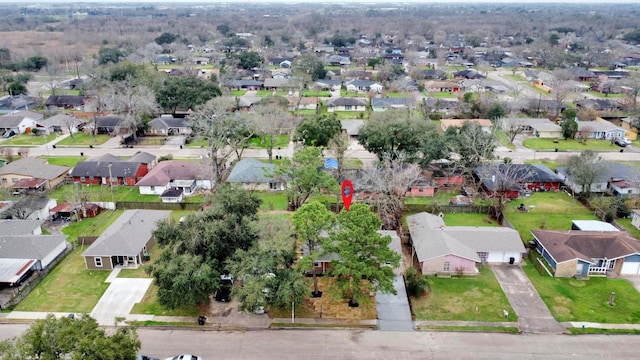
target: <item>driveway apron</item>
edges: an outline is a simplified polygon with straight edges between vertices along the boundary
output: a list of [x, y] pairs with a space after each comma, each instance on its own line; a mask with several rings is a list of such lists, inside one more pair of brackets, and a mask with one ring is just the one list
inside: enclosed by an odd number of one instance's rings
[[560, 334], [566, 332], [566, 328], [555, 320], [530, 281], [520, 266], [516, 265], [494, 265], [492, 268], [497, 279], [506, 296], [515, 312], [518, 316], [518, 326], [519, 330], [525, 333], [550, 334]]
[[[378, 318], [378, 329], [384, 331], [413, 331], [414, 327], [405, 285], [404, 279], [402, 275], [402, 265], [398, 268], [394, 269], [395, 276], [394, 281], [394, 287], [397, 293], [397, 295], [376, 293], [376, 306]], [[381, 234], [391, 236], [392, 240], [389, 247], [402, 256], [402, 252], [400, 239], [394, 231], [382, 231]]]
[[126, 278], [114, 278], [96, 306], [94, 308], [90, 315], [101, 325], [114, 325], [115, 317], [126, 317], [132, 309], [136, 302], [140, 302], [154, 279]]

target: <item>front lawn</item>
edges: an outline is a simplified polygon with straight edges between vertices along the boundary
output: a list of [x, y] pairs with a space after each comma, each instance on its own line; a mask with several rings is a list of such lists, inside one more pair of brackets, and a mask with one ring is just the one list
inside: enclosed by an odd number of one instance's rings
[[[610, 279], [602, 277], [592, 277], [587, 280], [579, 280], [572, 278], [561, 278], [549, 277], [546, 273], [542, 275], [527, 260], [527, 266], [522, 267], [553, 315], [558, 322], [583, 321], [603, 323], [632, 324], [640, 323], [640, 294], [626, 279]], [[607, 305], [612, 292], [615, 292], [614, 306]]]
[[331, 97], [331, 92], [329, 91], [317, 91], [305, 90], [302, 92], [302, 96], [305, 97]]
[[[290, 137], [289, 135], [277, 135], [273, 137], [273, 147], [274, 149], [287, 147], [289, 143]], [[264, 141], [259, 137], [254, 137], [249, 140], [248, 148], [266, 148], [270, 140], [269, 137], [265, 137]]]
[[58, 135], [54, 134], [45, 136], [35, 135], [31, 133], [28, 134], [19, 134], [5, 140], [0, 144], [3, 146], [41, 146], [47, 143], [56, 139]]
[[110, 284], [104, 282], [110, 273], [109, 271], [92, 271], [86, 270], [84, 259], [81, 255], [87, 248], [80, 245], [55, 267], [14, 310], [21, 311], [58, 312], [90, 313]]
[[[592, 212], [581, 204], [578, 200], [574, 200], [567, 192], [537, 192], [528, 197], [514, 200], [507, 203], [505, 209], [504, 214], [506, 218], [514, 227], [519, 233], [525, 243], [534, 239], [529, 230], [563, 230], [567, 231], [571, 229], [572, 220], [599, 220]], [[515, 209], [522, 203], [529, 210], [525, 213], [519, 212]]]
[[56, 143], [56, 146], [62, 146], [60, 147], [69, 146], [79, 146], [100, 145], [104, 143], [110, 139], [110, 136], [106, 134], [100, 134], [93, 136], [89, 134], [79, 133], [75, 133], [72, 138], [69, 136]]
[[285, 192], [275, 191], [273, 192], [254, 192], [254, 194], [262, 200], [260, 211], [287, 211], [287, 198]]
[[135, 304], [130, 313], [133, 314], [147, 314], [159, 316], [188, 316], [195, 317], [203, 314], [203, 311], [198, 307], [193, 307], [170, 309], [159, 304], [157, 296], [158, 288], [154, 281], [148, 289], [140, 303]]
[[586, 143], [576, 140], [570, 139], [566, 140], [562, 139], [538, 138], [528, 138], [522, 142], [525, 147], [539, 151], [555, 151], [556, 148], [559, 151], [582, 151], [588, 149], [596, 151], [619, 151], [621, 148], [607, 140], [588, 139]]
[[[481, 266], [478, 276], [470, 276], [446, 278], [439, 278], [435, 276], [428, 276], [429, 290], [427, 294], [419, 298], [411, 298], [412, 307], [416, 320], [441, 320], [480, 321], [493, 322], [516, 321], [517, 318], [499, 284], [490, 268]], [[510, 313], [508, 318], [504, 317], [503, 309]]]
[[501, 145], [502, 146], [507, 148], [511, 150], [515, 150], [516, 146], [510, 141], [508, 135], [503, 131], [498, 131], [496, 132], [498, 140]]

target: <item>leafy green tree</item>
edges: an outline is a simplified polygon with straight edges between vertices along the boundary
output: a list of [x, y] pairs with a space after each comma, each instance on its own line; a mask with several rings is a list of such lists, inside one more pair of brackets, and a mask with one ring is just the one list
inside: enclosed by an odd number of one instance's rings
[[13, 81], [8, 85], [7, 90], [8, 91], [10, 95], [14, 96], [22, 94], [26, 94], [29, 92], [24, 84], [17, 81]]
[[381, 63], [381, 60], [378, 58], [372, 58], [368, 60], [367, 65], [375, 69], [375, 67]]
[[221, 89], [215, 83], [192, 76], [184, 77], [167, 77], [156, 91], [156, 100], [161, 107], [171, 111], [174, 115], [178, 109], [188, 110], [193, 109], [197, 106], [205, 103], [213, 98], [222, 94]]
[[335, 192], [340, 190], [337, 181], [330, 175], [326, 172], [320, 170], [324, 164], [321, 148], [313, 147], [306, 147], [294, 153], [292, 159], [284, 158], [276, 167], [275, 173], [286, 185], [286, 191], [289, 210], [295, 210], [301, 207], [311, 195], [322, 191]]
[[233, 289], [234, 296], [239, 298], [241, 310], [252, 311], [260, 306], [267, 306], [284, 307], [292, 303], [300, 303], [308, 292], [308, 288], [303, 273], [295, 267], [296, 257], [296, 241], [292, 234], [291, 223], [287, 220], [280, 217], [266, 216], [260, 218], [258, 225], [260, 239], [247, 250], [238, 250], [227, 263], [227, 268], [235, 279], [242, 279], [241, 284]]
[[94, 319], [87, 315], [78, 316], [73, 319], [66, 317], [57, 319], [53, 314], [49, 314], [45, 319], [38, 320], [19, 338], [5, 341], [0, 344], [0, 357], [6, 360], [38, 359], [43, 360], [71, 359], [96, 360], [135, 360], [137, 352], [141, 345], [135, 328], [128, 326], [116, 328], [108, 334]]
[[377, 233], [382, 223], [366, 204], [358, 203], [351, 205], [349, 211], [341, 211], [337, 216], [337, 223], [330, 232], [329, 239], [323, 242], [323, 249], [325, 254], [337, 254], [337, 259], [331, 262], [331, 274], [337, 278], [333, 289], [338, 291], [345, 298], [350, 299], [349, 303], [353, 305], [369, 300], [362, 291], [379, 291], [385, 293], [396, 293], [393, 283], [395, 275], [392, 269], [399, 266], [400, 255], [390, 248], [391, 238]]
[[553, 46], [555, 46], [559, 44], [559, 35], [554, 33], [555, 34], [551, 34], [549, 38], [549, 43]]
[[116, 48], [100, 47], [98, 55], [98, 61], [100, 65], [111, 63], [116, 63], [120, 62], [121, 58], [125, 57], [125, 55], [120, 49]]
[[423, 139], [426, 133], [433, 134], [435, 127], [431, 124], [409, 116], [406, 110], [390, 110], [383, 112], [372, 113], [369, 120], [360, 130], [358, 140], [361, 145], [368, 151], [376, 155], [381, 161], [385, 156], [389, 156], [394, 160], [403, 154], [408, 161], [413, 161], [419, 157], [422, 146]]
[[179, 35], [174, 34], [166, 32], [164, 32], [159, 36], [154, 39], [155, 43], [159, 44], [157, 45], [169, 44], [173, 43], [175, 41], [179, 38]]
[[334, 112], [330, 114], [322, 114], [315, 116], [305, 118], [296, 129], [296, 140], [299, 141], [308, 146], [326, 147], [332, 138], [341, 131], [341, 124]]
[[634, 43], [640, 43], [640, 29], [636, 29], [628, 33], [623, 36], [623, 40]]
[[243, 190], [224, 186], [206, 202], [210, 205], [203, 211], [187, 216], [183, 222], [168, 221], [160, 224], [154, 232], [154, 236], [161, 249], [161, 257], [147, 271], [154, 276], [159, 288], [158, 295], [159, 302], [163, 305], [172, 308], [183, 306], [194, 306], [205, 302], [220, 287], [220, 275], [224, 273], [225, 262], [239, 249], [247, 249], [258, 239], [254, 224], [261, 201], [256, 195]]
[[405, 273], [406, 287], [408, 295], [414, 297], [419, 297], [423, 295], [429, 288], [428, 279], [420, 274], [415, 268], [411, 267], [412, 268], [407, 269]]
[[492, 104], [489, 108], [487, 112], [487, 116], [491, 121], [495, 122], [500, 119], [504, 117], [506, 114], [506, 112], [504, 108], [501, 104], [496, 102]]
[[250, 69], [255, 68], [260, 66], [264, 60], [260, 54], [254, 51], [245, 51], [238, 54], [230, 54], [229, 56], [233, 58], [237, 58], [240, 62], [238, 64], [240, 68], [245, 69]]
[[312, 272], [314, 288], [313, 296], [317, 297], [322, 294], [318, 291], [317, 275], [313, 265], [321, 251], [321, 244], [324, 238], [323, 233], [330, 230], [335, 220], [334, 215], [321, 203], [316, 201], [302, 205], [294, 214], [292, 220], [299, 240], [301, 240], [308, 253], [299, 263], [299, 267], [305, 270]]
[[578, 123], [573, 119], [564, 119], [561, 124], [562, 134], [564, 139], [574, 139], [578, 131]]
[[31, 71], [38, 71], [43, 68], [47, 66], [48, 62], [47, 58], [43, 56], [33, 56], [28, 58], [23, 62], [22, 67], [24, 70]]
[[296, 57], [292, 65], [292, 72], [304, 74], [310, 77], [314, 81], [320, 79], [324, 79], [326, 76], [326, 71], [324, 67], [324, 63], [313, 53], [309, 53]]
[[0, 68], [3, 68], [7, 66], [11, 61], [11, 53], [9, 48], [0, 48]]
[[230, 30], [230, 28], [229, 24], [225, 23], [216, 26], [216, 30], [222, 34], [222, 35], [227, 36]]

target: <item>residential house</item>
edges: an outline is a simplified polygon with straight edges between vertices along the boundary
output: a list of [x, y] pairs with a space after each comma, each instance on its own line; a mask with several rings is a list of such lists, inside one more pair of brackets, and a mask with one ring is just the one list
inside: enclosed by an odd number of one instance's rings
[[546, 166], [541, 164], [505, 164], [501, 162], [480, 165], [475, 168], [473, 172], [475, 177], [479, 180], [483, 189], [490, 197], [494, 197], [500, 192], [502, 196], [511, 199], [519, 198], [521, 192], [532, 191], [558, 191], [562, 183], [562, 178]]
[[0, 182], [2, 187], [10, 187], [17, 183], [22, 179], [42, 179], [46, 180], [44, 187], [45, 190], [56, 187], [59, 183], [63, 182], [70, 169], [71, 168], [65, 166], [51, 165], [45, 160], [32, 157], [25, 157], [7, 164], [0, 168]]
[[41, 127], [40, 121], [45, 117], [41, 114], [25, 110], [21, 111], [15, 112], [6, 115], [0, 116], [0, 129], [4, 129], [5, 132], [9, 132], [13, 131], [14, 134], [30, 133], [31, 129]]
[[555, 277], [584, 277], [592, 275], [640, 275], [640, 241], [632, 237], [629, 233], [621, 231], [615, 232], [587, 231], [563, 231], [535, 230], [530, 232], [533, 233], [536, 249], [550, 266]]
[[287, 97], [288, 102], [290, 111], [301, 110], [317, 110], [319, 102], [318, 97], [301, 97], [303, 98]]
[[[24, 281], [28, 279], [30, 275], [37, 271], [46, 269], [67, 250], [68, 246], [66, 239], [66, 235], [47, 235], [27, 233], [20, 233], [18, 234], [4, 234], [0, 235], [0, 243], [2, 243], [2, 250], [0, 253], [0, 286], [14, 286], [19, 285]], [[25, 220], [8, 220], [12, 222]]]
[[598, 76], [593, 72], [580, 67], [573, 67], [571, 69], [576, 80], [583, 82], [590, 82], [594, 81], [598, 79]]
[[[212, 189], [212, 184], [210, 171], [205, 164], [190, 161], [174, 160], [167, 160], [159, 163], [142, 178], [136, 184], [141, 195], [162, 195], [166, 190], [178, 189], [182, 190], [181, 194], [190, 195], [198, 189]], [[166, 197], [173, 194], [168, 193]]]
[[235, 164], [227, 180], [227, 182], [240, 185], [247, 190], [257, 190], [261, 191], [270, 190], [284, 190], [285, 186], [280, 180], [276, 178], [274, 174], [275, 168], [275, 164], [264, 163], [257, 159], [253, 158], [245, 158]]
[[529, 135], [541, 138], [562, 138], [562, 127], [545, 118], [500, 118], [500, 124], [503, 131], [508, 131], [511, 129], [517, 129], [521, 128], [523, 133]]
[[131, 162], [138, 162], [142, 164], [142, 166], [146, 166], [147, 172], [157, 165], [156, 156], [147, 152], [139, 151], [138, 152], [126, 160], [126, 161]]
[[254, 80], [234, 80], [224, 85], [232, 89], [255, 91], [260, 90], [263, 86], [263, 82], [258, 81]]
[[85, 122], [85, 121], [69, 115], [61, 113], [50, 117], [40, 121], [40, 123], [46, 134], [58, 133], [73, 134], [77, 133], [79, 129]]
[[441, 127], [444, 132], [450, 127], [454, 126], [452, 127], [460, 128], [467, 122], [477, 124], [481, 127], [484, 132], [490, 133], [493, 127], [493, 123], [488, 119], [441, 119]]
[[334, 55], [330, 55], [326, 60], [328, 65], [333, 66], [348, 66], [352, 63], [351, 62], [348, 56]]
[[126, 267], [131, 266], [136, 267], [142, 264], [155, 244], [153, 233], [159, 223], [169, 218], [171, 211], [165, 210], [125, 210], [121, 216], [91, 244], [83, 254], [87, 270], [111, 270], [118, 266]]
[[358, 135], [359, 135], [359, 131], [364, 125], [364, 121], [362, 120], [341, 120], [340, 119], [342, 132], [347, 134], [351, 140], [356, 139], [357, 139]]
[[75, 183], [90, 185], [116, 185], [133, 186], [148, 173], [148, 167], [139, 162], [125, 161], [96, 161], [89, 160], [77, 163], [75, 167], [71, 170], [70, 175]]
[[456, 93], [460, 91], [462, 87], [458, 83], [450, 81], [427, 81], [424, 85], [426, 92], [441, 92]]
[[188, 122], [185, 118], [175, 118], [171, 115], [162, 115], [152, 120], [148, 124], [148, 128], [147, 135], [160, 135], [164, 136], [181, 135], [187, 135], [191, 134], [192, 130]]
[[95, 119], [95, 128], [98, 134], [114, 134], [119, 128], [121, 121], [122, 123], [122, 118], [118, 116], [108, 115], [110, 116], [97, 116]]
[[640, 230], [640, 210], [638, 209], [633, 209], [632, 212], [632, 225], [636, 228]]
[[45, 220], [49, 219], [50, 213], [50, 209], [54, 208], [57, 204], [57, 200], [48, 198], [41, 195], [39, 196], [29, 196], [23, 197], [16, 203], [12, 207], [10, 213], [15, 214], [19, 214], [19, 218], [33, 220]]
[[341, 97], [333, 99], [328, 99], [326, 103], [327, 110], [328, 112], [345, 111], [351, 111], [364, 112], [367, 110], [368, 100], [365, 98], [348, 98]]
[[594, 121], [603, 122], [607, 122], [612, 124], [625, 130], [624, 137], [628, 139], [633, 141], [638, 139], [638, 131], [632, 124], [633, 119], [629, 117], [615, 116], [598, 116]]
[[518, 264], [522, 261], [525, 251], [521, 238], [516, 230], [504, 227], [446, 226], [442, 217], [422, 212], [407, 217], [413, 250], [423, 275], [444, 273], [448, 274], [455, 273], [473, 275], [478, 273], [477, 265], [488, 263], [507, 263]]
[[283, 78], [275, 79], [277, 78], [267, 78], [264, 82], [264, 89], [267, 90], [284, 90], [289, 89], [290, 85], [289, 84], [289, 79]]
[[611, 99], [582, 99], [584, 100], [579, 100], [575, 102], [577, 109], [589, 109], [599, 111], [619, 111], [623, 110], [623, 105], [619, 102], [615, 100]]
[[382, 85], [374, 81], [361, 80], [357, 79], [354, 79], [349, 81], [345, 84], [347, 91], [364, 92], [369, 92], [369, 91], [377, 93], [381, 93], [383, 89]]
[[414, 108], [416, 104], [416, 99], [411, 97], [397, 98], [371, 98], [371, 105], [374, 112], [387, 111], [385, 110], [391, 109]]
[[453, 77], [456, 79], [484, 79], [485, 77], [477, 71], [473, 69], [466, 69], [468, 70], [457, 71], [453, 73]]
[[443, 98], [427, 97], [424, 101], [429, 109], [434, 112], [442, 113], [448, 115], [456, 113], [459, 105], [459, 99], [447, 99]]
[[[597, 164], [599, 170], [591, 183], [590, 188], [590, 193], [604, 193], [610, 191], [615, 195], [621, 197], [640, 194], [640, 171], [628, 165], [615, 163], [606, 161], [602, 161]], [[578, 193], [583, 191], [582, 185], [578, 183], [578, 179], [571, 173], [569, 167], [558, 167], [558, 175], [563, 178], [563, 183], [569, 187], [573, 192]]]
[[84, 106], [88, 99], [88, 98], [82, 95], [50, 95], [47, 99], [45, 103], [46, 107], [48, 108], [69, 109], [73, 109], [77, 110], [84, 111]]
[[590, 121], [578, 121], [578, 132], [576, 136], [579, 138], [602, 139], [610, 140], [621, 139], [625, 137], [626, 130], [616, 126], [608, 122]]
[[40, 106], [41, 100], [35, 97], [30, 96], [22, 94], [14, 96], [7, 95], [0, 97], [0, 114], [5, 114], [12, 113], [17, 111], [26, 110]]
[[340, 80], [322, 79], [320, 79], [314, 82], [314, 86], [322, 90], [327, 90], [336, 91], [340, 90], [342, 85], [342, 81]]
[[237, 105], [239, 110], [242, 111], [250, 111], [253, 107], [256, 104], [260, 103], [263, 99], [264, 98], [256, 96], [248, 95], [244, 95], [240, 97], [239, 96]]

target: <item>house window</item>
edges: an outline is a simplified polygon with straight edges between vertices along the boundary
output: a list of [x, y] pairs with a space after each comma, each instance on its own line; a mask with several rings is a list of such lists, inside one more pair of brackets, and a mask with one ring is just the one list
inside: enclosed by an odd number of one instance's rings
[[450, 271], [450, 263], [449, 261], [445, 261], [443, 265], [443, 271], [447, 271], [446, 272]]
[[12, 183], [14, 183], [14, 184], [18, 182], [20, 180], [17, 178], [12, 178]]
[[423, 192], [423, 188], [419, 188], [418, 190], [419, 192]]
[[269, 182], [269, 189], [274, 190], [275, 190], [279, 187], [277, 187], [277, 183], [275, 183], [271, 182], [270, 184]]
[[632, 194], [632, 190], [628, 190], [628, 194]]
[[102, 267], [103, 265], [102, 260], [103, 259], [99, 257], [95, 257], [94, 260], [96, 268], [97, 267]]
[[85, 176], [81, 176], [80, 179], [81, 183], [82, 182], [86, 181], [86, 177]]
[[481, 263], [485, 263], [487, 261], [488, 253], [489, 252], [478, 252], [477, 254], [481, 261]]
[[155, 186], [150, 186], [150, 191], [155, 191]]
[[89, 179], [91, 181], [95, 180], [94, 179], [94, 176], [90, 176]]
[[109, 183], [117, 183], [118, 179], [119, 178], [111, 176], [109, 181], [111, 182]]
[[350, 105], [345, 105], [345, 110], [352, 110], [352, 106]]
[[320, 263], [318, 262], [314, 262], [313, 265], [315, 267], [319, 267], [320, 265]]
[[7, 183], [7, 179], [6, 178], [2, 178], [2, 184], [6, 185]]

